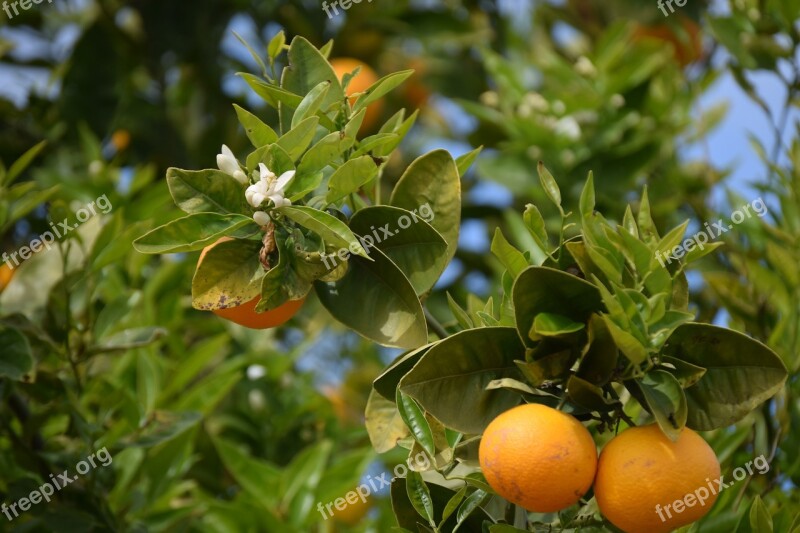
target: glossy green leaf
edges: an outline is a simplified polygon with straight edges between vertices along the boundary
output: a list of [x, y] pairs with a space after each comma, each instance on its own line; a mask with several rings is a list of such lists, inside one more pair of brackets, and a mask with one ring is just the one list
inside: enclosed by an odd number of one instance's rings
[[413, 74], [414, 70], [406, 70], [404, 71], [396, 72], [383, 77], [377, 81], [364, 92], [358, 99], [353, 107], [353, 111], [357, 112], [383, 97], [401, 84]]
[[519, 395], [503, 389], [486, 390], [486, 386], [494, 380], [506, 377], [521, 380], [522, 376], [514, 361], [523, 357], [524, 350], [513, 328], [495, 327], [462, 331], [439, 342], [424, 354], [420, 360], [400, 382], [400, 390], [416, 399], [423, 408], [447, 427], [463, 433], [478, 434], [499, 414], [519, 403]]
[[609, 381], [618, 362], [619, 352], [613, 338], [601, 316], [594, 313], [589, 320], [588, 329], [588, 342], [583, 352], [578, 370], [577, 376], [595, 385], [602, 386]]
[[530, 331], [529, 335], [533, 340], [537, 340], [542, 337], [559, 337], [575, 333], [584, 329], [586, 324], [573, 321], [566, 317], [558, 314], [544, 312], [536, 315]]
[[266, 145], [274, 143], [278, 140], [278, 135], [273, 129], [262, 121], [256, 116], [248, 111], [235, 104], [234, 105], [235, 110], [240, 123], [244, 129], [247, 136], [255, 148], [259, 148]]
[[293, 162], [299, 160], [311, 143], [315, 135], [317, 127], [319, 123], [319, 118], [315, 116], [307, 118], [277, 140], [276, 144], [285, 150]]
[[0, 360], [0, 376], [6, 377], [16, 381], [20, 381], [34, 369], [34, 361], [30, 345], [25, 336], [16, 329], [4, 326], [0, 326], [0, 343], [3, 347], [3, 356]]
[[[361, 239], [362, 244], [367, 248], [374, 246], [386, 254], [408, 278], [418, 295], [426, 294], [438, 280], [447, 264], [447, 244], [442, 237], [426, 220], [419, 211], [411, 213], [403, 209], [389, 206], [374, 206], [357, 211], [350, 221], [350, 227]], [[425, 214], [431, 212], [423, 210]]]
[[372, 390], [369, 396], [365, 412], [365, 425], [371, 443], [376, 452], [384, 453], [396, 447], [397, 441], [409, 435], [409, 431], [394, 402], [387, 399], [376, 391]]
[[177, 219], [151, 231], [134, 241], [134, 247], [138, 252], [150, 254], [162, 254], [195, 251], [200, 250], [225, 236], [236, 238], [243, 238], [253, 234], [258, 231], [258, 227], [251, 217], [234, 214], [223, 215], [214, 213], [197, 213]]
[[418, 210], [426, 203], [432, 210], [435, 217], [429, 222], [444, 238], [448, 246], [448, 261], [454, 256], [458, 241], [461, 213], [461, 185], [457, 167], [451, 155], [443, 150], [435, 150], [418, 158], [410, 165], [397, 184], [391, 196], [390, 204], [411, 211]]
[[727, 426], [737, 422], [781, 389], [787, 377], [787, 371], [779, 356], [766, 346], [756, 340], [741, 333], [711, 325], [691, 323], [682, 325], [670, 337], [663, 349], [663, 353], [672, 357], [706, 369], [705, 375], [692, 386], [685, 390], [689, 409], [687, 426], [693, 429], [705, 431]]
[[280, 494], [280, 470], [270, 463], [252, 457], [234, 444], [220, 438], [214, 438], [213, 442], [226, 469], [241, 487], [266, 509], [271, 509], [275, 505]]
[[158, 327], [141, 327], [123, 330], [102, 338], [98, 340], [97, 344], [88, 349], [89, 354], [109, 353], [119, 351], [126, 351], [147, 346], [166, 336], [168, 332], [166, 329]]
[[323, 211], [303, 206], [285, 206], [274, 210], [300, 225], [312, 231], [321, 237], [327, 245], [349, 250], [354, 254], [369, 259], [369, 255], [364, 249], [358, 239], [346, 224], [335, 217]]
[[378, 168], [372, 158], [368, 156], [362, 156], [354, 159], [350, 159], [336, 170], [329, 179], [328, 184], [328, 192], [326, 196], [326, 202], [330, 203], [334, 203], [352, 193], [356, 192], [364, 185], [370, 182], [377, 176]]
[[257, 94], [263, 98], [266, 102], [275, 107], [279, 104], [295, 109], [299, 106], [302, 100], [302, 96], [285, 89], [269, 83], [251, 74], [245, 73], [237, 73], [253, 90]]
[[263, 245], [257, 240], [234, 240], [219, 243], [207, 252], [203, 260], [197, 267], [192, 283], [192, 304], [194, 308], [202, 310], [212, 310], [239, 306], [261, 295], [261, 280], [264, 275], [264, 270], [259, 260], [259, 252]]
[[430, 492], [426, 484], [418, 472], [409, 471], [406, 480], [406, 489], [409, 500], [419, 515], [429, 522], [428, 523], [435, 527], [434, 506]]
[[224, 214], [239, 214], [244, 213], [245, 205], [244, 186], [231, 176], [220, 171], [216, 170], [188, 171], [171, 167], [167, 172], [167, 182], [171, 194], [176, 204], [180, 209], [189, 214], [209, 212]]
[[459, 175], [463, 177], [467, 172], [480, 154], [483, 149], [483, 145], [473, 150], [456, 158], [456, 164], [458, 169]]
[[331, 81], [325, 80], [316, 85], [303, 99], [297, 108], [292, 118], [291, 127], [296, 128], [302, 121], [315, 115], [322, 105], [331, 87]]
[[529, 266], [528, 262], [523, 254], [507, 241], [507, 240], [498, 226], [495, 231], [491, 244], [491, 250], [494, 256], [497, 257], [512, 277], [516, 279], [519, 274]]
[[24, 172], [47, 145], [47, 141], [42, 141], [37, 144], [28, 150], [14, 162], [6, 172], [0, 173], [0, 187], [6, 186], [12, 183]]
[[[353, 138], [349, 137], [342, 137], [338, 131], [325, 136], [308, 150], [304, 155], [298, 166], [298, 174], [311, 174], [323, 169], [330, 164], [338, 160], [343, 152], [352, 146], [353, 142]], [[287, 190], [290, 196], [298, 192], [300, 188], [293, 182]], [[314, 189], [305, 188], [305, 193]]]
[[432, 458], [436, 453], [433, 433], [423, 411], [414, 399], [397, 390], [396, 397], [396, 404], [402, 418], [416, 440]]
[[648, 410], [652, 413], [661, 429], [673, 442], [677, 440], [686, 423], [688, 414], [687, 401], [680, 383], [672, 374], [663, 370], [651, 370], [638, 383], [646, 401]]
[[411, 284], [402, 272], [379, 250], [375, 249], [371, 252], [372, 262], [357, 256], [351, 256], [347, 274], [337, 282], [325, 283], [318, 280], [315, 284], [316, 292], [322, 304], [336, 319], [365, 337], [386, 346], [406, 348], [416, 348], [427, 343], [427, 327], [421, 305]]
[[532, 327], [535, 316], [542, 312], [560, 314], [576, 322], [585, 323], [593, 312], [604, 309], [597, 287], [586, 281], [570, 274], [547, 267], [529, 267], [518, 276], [513, 288], [513, 298], [517, 327], [524, 342], [531, 344], [528, 334]]
[[560, 189], [556, 181], [550, 172], [545, 166], [543, 162], [539, 161], [537, 168], [540, 182], [547, 196], [563, 216], [564, 212], [561, 205], [562, 199]]

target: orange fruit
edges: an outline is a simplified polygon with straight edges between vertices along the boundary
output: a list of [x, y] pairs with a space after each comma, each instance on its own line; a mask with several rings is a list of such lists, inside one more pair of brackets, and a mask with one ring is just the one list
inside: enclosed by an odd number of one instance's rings
[[[720, 464], [712, 449], [700, 435], [685, 427], [676, 442], [672, 442], [655, 424], [628, 429], [611, 440], [604, 448], [600, 456], [594, 492], [601, 513], [613, 524], [627, 533], [666, 533], [702, 518], [712, 507], [717, 497], [717, 485], [714, 481], [720, 477]], [[684, 500], [679, 509], [674, 504], [679, 500]], [[699, 499], [701, 495], [704, 500], [701, 506]], [[690, 507], [690, 494], [693, 502]]]
[[650, 38], [666, 42], [673, 48], [676, 60], [683, 67], [701, 58], [703, 54], [701, 28], [693, 21], [686, 17], [681, 17], [681, 30], [677, 30], [668, 24], [660, 24], [647, 26], [643, 25], [638, 25], [633, 34], [634, 41], [638, 41], [644, 38]]
[[[222, 318], [251, 329], [266, 329], [281, 326], [293, 317], [304, 303], [305, 299], [295, 300], [290, 300], [274, 309], [260, 313], [256, 313], [256, 307], [262, 298], [258, 297], [238, 306], [221, 309], [214, 309], [213, 313]], [[232, 240], [228, 237], [223, 237], [213, 244], [203, 249], [198, 262], [198, 267], [208, 251], [219, 243]]]
[[125, 150], [130, 144], [131, 140], [131, 134], [126, 130], [116, 130], [111, 137], [111, 144], [115, 147], [118, 152]]
[[577, 503], [590, 487], [595, 475], [597, 464], [597, 449], [589, 431], [574, 417], [549, 407], [537, 404], [526, 404], [504, 412], [492, 421], [484, 432], [479, 449], [479, 462], [487, 482], [503, 498], [532, 512], [556, 512]]
[[[346, 93], [350, 100], [351, 106], [358, 98], [350, 96], [356, 93], [360, 93], [365, 91], [375, 83], [379, 78], [375, 71], [367, 64], [357, 59], [344, 57], [332, 59], [330, 63], [339, 79], [342, 80], [345, 74], [351, 74], [356, 68], [360, 67], [360, 71], [355, 77], [351, 78], [347, 88]], [[382, 114], [383, 102], [379, 100], [368, 106], [364, 120], [361, 127], [361, 131], [367, 131], [376, 125]]]
[[10, 282], [14, 275], [14, 271], [7, 263], [3, 263], [0, 267], [0, 293], [2, 293]]
[[360, 523], [362, 519], [366, 516], [371, 506], [371, 503], [369, 499], [364, 503], [360, 498], [354, 503], [349, 503], [341, 510], [334, 508], [332, 515], [334, 521], [345, 525], [354, 526]]

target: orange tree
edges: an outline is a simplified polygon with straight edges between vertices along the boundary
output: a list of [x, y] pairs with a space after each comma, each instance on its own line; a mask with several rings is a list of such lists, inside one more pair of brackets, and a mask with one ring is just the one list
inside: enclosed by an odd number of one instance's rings
[[[495, 531], [515, 531], [517, 527], [611, 528], [590, 496], [557, 514], [527, 514], [502, 500], [477, 468], [476, 456], [483, 431], [500, 414], [525, 402], [557, 408], [594, 429], [598, 440], [637, 418], [652, 419], [670, 447], [688, 430], [713, 431], [736, 423], [782, 388], [788, 374], [783, 361], [769, 347], [730, 329], [696, 322], [690, 309], [686, 266], [717, 249], [717, 245], [689, 247], [684, 239], [688, 221], [662, 235], [652, 220], [647, 192], [613, 224], [595, 209], [594, 178], [590, 172], [574, 212], [565, 210], [557, 181], [540, 161], [538, 171], [543, 194], [557, 211], [561, 222], [555, 232], [548, 229], [538, 207], [529, 203], [522, 217], [534, 249], [517, 248], [497, 229], [490, 248], [503, 267], [500, 298], [481, 302], [473, 296], [465, 309], [450, 297], [448, 302], [456, 323], [445, 329], [422, 305], [455, 251], [460, 217], [460, 178], [479, 151], [454, 160], [446, 151], [433, 151], [415, 160], [393, 186], [386, 204], [382, 196], [384, 165], [416, 118], [399, 112], [372, 136], [357, 138], [366, 107], [403, 82], [411, 72], [390, 73], [359, 94], [347, 93], [348, 75], [340, 82], [326, 57], [331, 47], [319, 50], [299, 36], [286, 46], [281, 33], [268, 47], [270, 66], [285, 50], [289, 61], [281, 74], [241, 75], [280, 116], [279, 132], [238, 106], [236, 112], [254, 147], [242, 164], [225, 146], [214, 170], [168, 170], [167, 177], [173, 199], [185, 214], [137, 238], [136, 249], [147, 254], [198, 251], [224, 238], [233, 239], [209, 249], [193, 280], [192, 301], [198, 309], [219, 310], [261, 297], [256, 313], [303, 299], [312, 291], [336, 320], [381, 345], [408, 349], [377, 378], [365, 412], [372, 446], [381, 453], [400, 445], [413, 457], [424, 454], [432, 468], [393, 480], [391, 494], [396, 521], [406, 530], [480, 530], [487, 523]], [[689, 249], [682, 260], [663, 261], [683, 245]], [[754, 505], [749, 523], [758, 528], [762, 508]], [[685, 495], [666, 491], [665, 497], [680, 499]]]

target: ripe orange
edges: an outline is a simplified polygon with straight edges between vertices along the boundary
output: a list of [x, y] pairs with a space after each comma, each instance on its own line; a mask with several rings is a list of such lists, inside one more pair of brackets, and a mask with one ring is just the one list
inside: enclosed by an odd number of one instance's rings
[[[684, 429], [676, 443], [667, 438], [656, 424], [628, 429], [610, 441], [600, 455], [594, 492], [601, 513], [616, 526], [628, 533], [665, 533], [700, 519], [710, 510], [716, 499], [717, 480], [720, 475], [720, 465], [712, 449], [701, 436], [689, 429]], [[681, 510], [674, 509], [674, 502], [685, 499]], [[708, 498], [700, 506], [698, 498], [702, 494]], [[693, 495], [694, 505], [688, 506], [689, 494]]]
[[359, 498], [356, 502], [348, 505], [341, 510], [333, 508], [332, 518], [335, 522], [351, 526], [358, 525], [368, 512], [371, 506], [371, 502], [368, 498], [364, 503]]
[[[359, 60], [352, 58], [336, 58], [329, 61], [340, 81], [346, 74], [352, 73], [356, 68], [360, 67], [360, 71], [355, 77], [350, 80], [346, 93], [348, 97], [356, 93], [360, 93], [365, 91], [375, 83], [379, 78], [375, 71], [367, 64]], [[361, 127], [361, 131], [369, 131], [378, 121], [382, 113], [383, 103], [379, 100], [368, 106], [364, 120]], [[357, 97], [350, 97], [351, 105], [355, 103]]]
[[[260, 296], [257, 297], [239, 306], [222, 309], [216, 309], [212, 312], [222, 318], [251, 329], [266, 329], [281, 326], [293, 317], [304, 303], [305, 299], [288, 301], [276, 308], [262, 313], [257, 313], [255, 309], [260, 301]], [[198, 262], [198, 267], [208, 251], [219, 243], [232, 239], [228, 237], [223, 237], [213, 244], [203, 249]]]
[[117, 130], [112, 134], [111, 138], [111, 142], [118, 152], [125, 150], [130, 144], [131, 140], [131, 135], [128, 131], [123, 129], [124, 130]]
[[484, 432], [479, 449], [479, 461], [486, 480], [497, 493], [509, 501], [534, 512], [555, 512], [575, 504], [589, 490], [595, 475], [597, 464], [597, 451], [591, 434], [580, 422], [571, 416], [549, 407], [537, 404], [527, 404], [512, 409], [503, 413], [491, 422]]
[[0, 267], [0, 293], [2, 293], [10, 282], [14, 274], [14, 270], [6, 263], [3, 263]]
[[682, 31], [677, 31], [672, 27], [666, 24], [650, 25], [651, 26], [638, 25], [634, 33], [634, 41], [638, 41], [644, 38], [650, 38], [666, 42], [673, 48], [676, 60], [683, 67], [700, 59], [703, 54], [701, 28], [693, 21], [686, 17], [681, 17], [681, 23]]

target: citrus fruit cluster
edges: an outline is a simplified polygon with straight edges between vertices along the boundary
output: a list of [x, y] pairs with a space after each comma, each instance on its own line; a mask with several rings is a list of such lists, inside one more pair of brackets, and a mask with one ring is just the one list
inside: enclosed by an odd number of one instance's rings
[[604, 448], [598, 460], [596, 446], [589, 431], [576, 419], [570, 415], [543, 405], [527, 404], [506, 411], [492, 421], [484, 432], [479, 449], [479, 461], [487, 482], [500, 496], [532, 512], [546, 513], [559, 511], [577, 503], [593, 485], [595, 498], [604, 517], [626, 533], [665, 533], [702, 518], [714, 504], [717, 495], [713, 494], [701, 505], [695, 504], [679, 512], [665, 513], [656, 511], [695, 492], [720, 477], [720, 465], [711, 447], [694, 431], [684, 428], [676, 442], [671, 441], [656, 424], [630, 428], [612, 439]]

